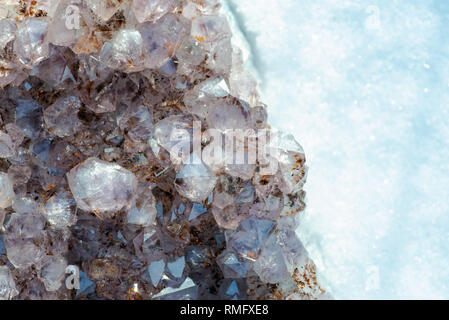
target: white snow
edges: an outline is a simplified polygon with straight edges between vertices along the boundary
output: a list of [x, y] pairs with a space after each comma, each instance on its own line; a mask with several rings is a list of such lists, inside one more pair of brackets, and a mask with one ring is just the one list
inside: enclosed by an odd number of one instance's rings
[[253, 49], [253, 63], [258, 70], [263, 84], [264, 101], [269, 105], [270, 121], [274, 126], [292, 132], [305, 149], [310, 170], [306, 189], [308, 193], [308, 208], [298, 233], [318, 266], [321, 275], [336, 298], [388, 299], [423, 298], [449, 298], [449, 125], [449, 28], [449, 3], [445, 1], [361, 0], [229, 0], [239, 22]]

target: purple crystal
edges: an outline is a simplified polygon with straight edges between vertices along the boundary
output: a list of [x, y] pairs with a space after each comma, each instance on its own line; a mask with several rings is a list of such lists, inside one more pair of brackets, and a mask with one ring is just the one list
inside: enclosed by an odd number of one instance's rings
[[[295, 233], [305, 206], [304, 186], [307, 177], [304, 150], [291, 136], [279, 132], [278, 139], [263, 139], [275, 131], [268, 128], [266, 106], [259, 100], [258, 81], [246, 66], [246, 54], [238, 46], [240, 41], [233, 32], [234, 22], [229, 22], [219, 0], [60, 0], [23, 1], [0, 22], [0, 299], [274, 299], [309, 299], [324, 296], [316, 278], [315, 266]], [[69, 288], [67, 269], [79, 275], [79, 287]]]

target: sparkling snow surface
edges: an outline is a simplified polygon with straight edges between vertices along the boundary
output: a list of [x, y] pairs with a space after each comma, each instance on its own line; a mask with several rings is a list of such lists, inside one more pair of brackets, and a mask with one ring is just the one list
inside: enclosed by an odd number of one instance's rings
[[253, 60], [263, 83], [264, 101], [269, 105], [270, 121], [274, 126], [294, 133], [305, 149], [310, 169], [306, 189], [308, 193], [308, 208], [299, 233], [335, 298], [449, 298], [449, 125], [449, 5], [448, 1], [344, 0], [229, 0], [253, 49]]

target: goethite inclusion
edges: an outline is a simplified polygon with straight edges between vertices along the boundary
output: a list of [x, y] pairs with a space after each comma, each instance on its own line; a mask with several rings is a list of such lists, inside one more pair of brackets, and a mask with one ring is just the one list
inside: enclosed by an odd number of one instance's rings
[[[262, 132], [269, 133], [264, 105], [259, 102], [256, 82], [245, 68], [242, 52], [233, 42], [232, 30], [218, 0], [61, 0], [24, 1], [6, 0], [0, 6], [0, 179], [0, 299], [314, 299], [328, 296], [318, 284], [314, 265], [295, 233], [300, 212], [304, 210], [305, 154], [291, 136], [279, 134], [279, 143], [270, 145], [270, 155], [275, 162], [275, 170], [266, 171], [266, 162], [261, 161]], [[229, 149], [229, 133], [238, 128], [248, 139]], [[236, 161], [240, 153], [244, 153], [243, 162]]]

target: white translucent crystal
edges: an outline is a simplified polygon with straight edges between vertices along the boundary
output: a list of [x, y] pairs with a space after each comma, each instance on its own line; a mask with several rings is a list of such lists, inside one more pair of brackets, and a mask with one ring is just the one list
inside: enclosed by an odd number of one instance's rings
[[242, 70], [236, 71], [233, 70], [229, 78], [230, 87], [230, 91], [233, 96], [243, 100], [250, 104], [251, 106], [255, 106], [258, 103], [259, 99], [258, 83], [252, 74], [246, 70]]
[[216, 42], [231, 35], [231, 31], [228, 23], [225, 17], [219, 16], [208, 16], [206, 15], [193, 19], [192, 24], [191, 35], [198, 40], [202, 42]]
[[72, 47], [78, 42], [84, 32], [82, 16], [80, 13], [80, 5], [78, 1], [74, 0], [61, 0], [58, 4], [48, 31], [48, 41], [54, 45]]
[[30, 74], [37, 77], [46, 82], [50, 86], [57, 88], [61, 88], [72, 85], [76, 82], [75, 78], [70, 67], [70, 52], [68, 49], [61, 47], [57, 47], [51, 46], [49, 57], [38, 65], [39, 66], [34, 67]]
[[30, 68], [43, 60], [47, 57], [49, 49], [48, 43], [45, 38], [47, 33], [48, 23], [47, 21], [39, 18], [30, 18], [21, 23], [18, 28], [16, 35], [16, 39], [14, 43], [14, 49], [20, 62]]
[[16, 287], [12, 274], [10, 270], [7, 266], [0, 266], [0, 300], [10, 300], [19, 294], [19, 292]]
[[16, 117], [15, 122], [16, 126], [20, 128], [27, 137], [34, 139], [38, 136], [42, 129], [41, 123], [42, 117], [42, 108], [36, 101], [29, 99], [24, 100], [20, 99], [18, 101], [18, 105], [16, 108]]
[[193, 119], [185, 115], [173, 115], [159, 121], [155, 126], [154, 131], [154, 137], [159, 146], [160, 146], [167, 150], [170, 154], [173, 162], [178, 162], [185, 161], [190, 154], [191, 145], [193, 138], [192, 123]]
[[145, 226], [151, 226], [154, 222], [157, 214], [156, 203], [155, 197], [153, 195], [150, 188], [145, 185], [139, 185], [138, 189], [138, 193], [136, 199], [136, 204], [132, 206], [128, 213], [128, 223], [131, 224]]
[[174, 10], [176, 7], [178, 0], [132, 0], [132, 7], [135, 15], [139, 23], [146, 21], [154, 21], [160, 18], [165, 14]]
[[225, 17], [222, 16], [206, 15], [193, 19], [191, 33], [192, 37], [202, 42], [208, 53], [206, 61], [207, 66], [219, 74], [224, 74], [228, 73], [232, 66], [232, 58], [231, 29]]
[[239, 260], [237, 256], [234, 252], [225, 251], [217, 257], [217, 262], [221, 269], [225, 278], [245, 278], [247, 275], [250, 266], [248, 262]]
[[196, 299], [197, 291], [198, 291], [198, 287], [191, 278], [188, 278], [177, 288], [168, 287], [164, 289], [157, 294], [152, 297], [157, 298], [163, 300], [189, 300]]
[[307, 252], [298, 238], [294, 231], [289, 229], [290, 230], [277, 230], [277, 232], [272, 234], [266, 242], [260, 256], [254, 264], [254, 271], [265, 281], [271, 283], [279, 283], [289, 281], [296, 269], [301, 270], [305, 268], [309, 261]]
[[185, 5], [184, 5], [182, 14], [190, 19], [192, 19], [201, 15], [216, 15], [221, 7], [221, 0], [202, 0], [200, 1], [190, 1]]
[[14, 62], [8, 61], [9, 60], [0, 59], [0, 87], [2, 88], [10, 84], [18, 84], [22, 82], [22, 81], [26, 79], [27, 75], [26, 73], [20, 65]]
[[181, 16], [172, 14], [167, 14], [156, 22], [155, 23], [147, 22], [140, 25], [138, 29], [142, 36], [146, 56], [145, 65], [148, 68], [158, 68], [162, 66], [174, 55], [176, 50], [190, 33], [191, 25], [190, 21]]
[[309, 261], [307, 252], [303, 245], [296, 234], [294, 229], [283, 229], [285, 230], [280, 230], [276, 233], [277, 241], [279, 245], [286, 265], [289, 273], [292, 275], [296, 268], [304, 267]]
[[39, 212], [39, 205], [32, 199], [28, 197], [17, 197], [14, 202], [12, 208], [13, 209], [15, 213], [28, 213]]
[[0, 158], [8, 158], [14, 156], [15, 152], [15, 150], [13, 142], [10, 136], [4, 132], [0, 131]]
[[46, 203], [43, 212], [48, 221], [52, 226], [60, 228], [63, 227], [67, 227], [76, 224], [76, 217], [75, 213], [76, 203], [69, 193], [64, 191], [61, 191], [55, 195], [50, 198]]
[[15, 146], [16, 147], [20, 146], [20, 145], [25, 137], [25, 132], [24, 134], [23, 130], [13, 123], [10, 123], [6, 125], [5, 128], [8, 134]]
[[41, 273], [40, 277], [44, 284], [47, 291], [57, 291], [62, 285], [65, 278], [66, 273], [67, 263], [65, 259], [61, 257], [57, 256], [53, 256], [42, 266]]
[[262, 249], [267, 239], [274, 230], [275, 223], [272, 221], [257, 218], [253, 216], [240, 223], [239, 228], [231, 234], [228, 239], [228, 246], [236, 252], [242, 257], [251, 261], [255, 261], [259, 256]]
[[154, 127], [153, 122], [153, 118], [148, 108], [144, 105], [133, 105], [128, 108], [120, 121], [119, 126], [123, 131], [127, 130], [127, 133], [130, 138], [136, 141], [142, 141], [148, 143], [153, 133]]
[[74, 135], [79, 129], [81, 124], [78, 118], [78, 111], [81, 106], [81, 102], [78, 97], [74, 96], [68, 96], [57, 99], [52, 105], [45, 109], [43, 114], [45, 122], [50, 132], [57, 136], [62, 137]]
[[0, 52], [4, 50], [5, 46], [11, 41], [15, 39], [15, 33], [17, 28], [14, 22], [11, 21], [6, 19], [0, 19]]
[[217, 179], [216, 175], [212, 172], [198, 159], [195, 157], [193, 162], [183, 166], [176, 177], [175, 184], [176, 190], [183, 196], [194, 202], [202, 202], [207, 198], [214, 188]]
[[193, 65], [198, 65], [206, 59], [206, 54], [202, 45], [201, 46], [201, 42], [193, 38], [189, 37], [180, 45], [176, 52], [176, 56], [180, 59], [180, 63], [187, 63]]
[[275, 235], [273, 233], [267, 240], [259, 258], [255, 261], [254, 266], [254, 270], [259, 276], [263, 281], [270, 283], [277, 283], [281, 282], [286, 278], [290, 277], [288, 271]]
[[110, 42], [106, 42], [103, 47], [100, 54], [100, 60], [105, 63], [108, 67], [125, 72], [132, 72], [141, 71], [143, 68], [143, 41], [140, 32], [136, 30], [123, 29], [118, 32]]
[[118, 0], [90, 0], [86, 2], [88, 6], [94, 13], [96, 15], [103, 21], [108, 21], [118, 10], [120, 6], [120, 1]]
[[67, 175], [69, 186], [79, 208], [86, 211], [103, 212], [115, 212], [132, 205], [137, 187], [136, 179], [133, 173], [116, 164], [107, 162], [96, 158], [90, 158], [71, 170]]
[[157, 286], [159, 283], [161, 279], [165, 269], [165, 261], [163, 260], [160, 260], [151, 262], [148, 268], [148, 270], [153, 286]]
[[187, 92], [184, 96], [184, 102], [189, 111], [193, 114], [195, 114], [203, 118], [206, 118], [209, 109], [211, 105], [218, 104], [217, 98], [221, 98], [225, 97], [229, 95], [229, 90], [228, 86], [226, 82], [222, 77], [218, 77], [218, 78], [207, 80], [199, 84], [192, 89]]
[[26, 212], [22, 213], [13, 213], [6, 226], [5, 236], [4, 240], [8, 259], [16, 268], [24, 269], [34, 265], [39, 265], [45, 255], [45, 248], [43, 244], [45, 240], [44, 225], [45, 227], [45, 219], [37, 212]]
[[3, 209], [8, 207], [11, 206], [15, 198], [14, 190], [13, 189], [13, 185], [7, 173], [0, 172], [0, 209]]

